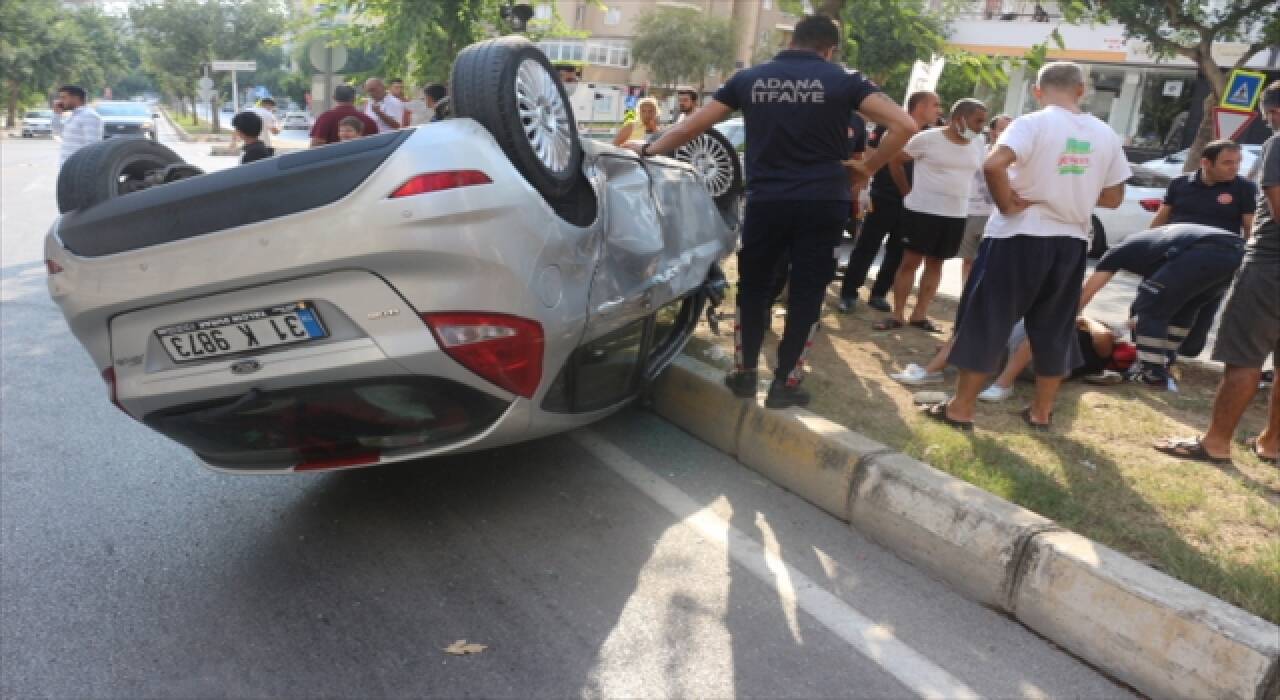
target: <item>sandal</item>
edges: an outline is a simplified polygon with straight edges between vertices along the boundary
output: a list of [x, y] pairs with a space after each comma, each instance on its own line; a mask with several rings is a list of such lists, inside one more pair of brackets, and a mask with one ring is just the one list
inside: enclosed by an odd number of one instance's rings
[[973, 421], [955, 420], [946, 415], [946, 411], [950, 401], [946, 401], [927, 405], [923, 408], [924, 415], [944, 423], [954, 428], [964, 431], [972, 431], [974, 427]]
[[1042, 432], [1048, 432], [1051, 425], [1052, 414], [1050, 414], [1050, 421], [1042, 423], [1034, 421], [1031, 415], [1031, 407], [1029, 406], [1025, 408], [1020, 414], [1024, 422], [1033, 429]]
[[895, 318], [889, 317], [873, 324], [873, 330], [878, 331], [887, 331], [902, 328], [904, 324]]
[[1277, 457], [1269, 456], [1262, 454], [1258, 447], [1259, 436], [1254, 436], [1249, 438], [1245, 441], [1245, 445], [1249, 448], [1256, 458], [1265, 463], [1276, 464], [1278, 463]]
[[1231, 464], [1231, 457], [1216, 457], [1208, 453], [1203, 446], [1199, 437], [1192, 438], [1170, 438], [1154, 444], [1153, 448], [1161, 453], [1178, 458], [1205, 462], [1211, 464]]
[[936, 333], [941, 332], [942, 329], [936, 325], [930, 320], [926, 318], [921, 320], [909, 321], [907, 325], [932, 333]]

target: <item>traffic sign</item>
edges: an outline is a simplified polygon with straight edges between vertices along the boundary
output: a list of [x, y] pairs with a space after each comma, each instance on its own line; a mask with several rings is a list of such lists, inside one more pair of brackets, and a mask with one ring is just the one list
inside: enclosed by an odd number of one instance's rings
[[206, 76], [200, 78], [197, 82], [198, 89], [203, 90], [208, 90], [213, 88], [214, 84], [213, 80]]
[[1257, 112], [1245, 112], [1217, 107], [1214, 111], [1215, 138], [1221, 139], [1226, 138], [1237, 142], [1257, 117]]
[[1263, 73], [1236, 69], [1230, 75], [1220, 102], [1220, 108], [1245, 112], [1252, 112], [1255, 108], [1265, 82], [1266, 77]]
[[214, 60], [214, 70], [257, 70], [257, 60]]
[[342, 70], [348, 59], [347, 49], [340, 45], [329, 45], [327, 41], [323, 39], [315, 40], [309, 47], [308, 54], [311, 63], [316, 71], [337, 73]]

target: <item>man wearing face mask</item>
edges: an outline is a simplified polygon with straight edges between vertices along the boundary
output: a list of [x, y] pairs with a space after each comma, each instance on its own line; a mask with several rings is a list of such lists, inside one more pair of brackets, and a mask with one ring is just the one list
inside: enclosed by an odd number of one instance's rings
[[[931, 332], [939, 330], [927, 317], [927, 311], [939, 285], [943, 263], [957, 254], [964, 236], [969, 194], [975, 173], [981, 168], [985, 150], [981, 134], [988, 113], [984, 104], [974, 99], [961, 99], [953, 106], [947, 126], [918, 133], [907, 144], [903, 152], [914, 161], [914, 182], [911, 190], [904, 200], [905, 210], [902, 223], [904, 255], [894, 280], [893, 295], [893, 315], [875, 324], [875, 330], [892, 330], [907, 324]], [[907, 298], [915, 282], [916, 273], [923, 262], [924, 267], [916, 304], [908, 321], [906, 313]]]

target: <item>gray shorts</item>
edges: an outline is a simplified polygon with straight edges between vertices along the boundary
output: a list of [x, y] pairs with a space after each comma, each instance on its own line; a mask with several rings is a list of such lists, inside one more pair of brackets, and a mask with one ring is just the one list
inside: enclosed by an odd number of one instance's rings
[[967, 216], [963, 236], [957, 256], [963, 259], [972, 260], [976, 258], [989, 216]]
[[1262, 368], [1268, 355], [1274, 353], [1280, 358], [1280, 261], [1261, 261], [1249, 256], [1240, 269], [1222, 315], [1212, 358], [1228, 365], [1250, 368]]

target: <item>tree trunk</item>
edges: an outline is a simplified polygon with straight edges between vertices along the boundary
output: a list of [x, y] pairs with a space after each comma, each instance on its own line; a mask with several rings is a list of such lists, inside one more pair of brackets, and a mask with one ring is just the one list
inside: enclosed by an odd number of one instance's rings
[[7, 119], [7, 125], [10, 129], [16, 126], [17, 111], [20, 92], [20, 87], [16, 80], [11, 78], [8, 82]]
[[841, 17], [843, 8], [845, 4], [845, 0], [822, 0], [816, 9], [816, 13], [827, 16], [834, 19], [839, 23]]
[[1208, 48], [1202, 46], [1196, 58], [1200, 73], [1209, 85], [1210, 91], [1203, 104], [1202, 119], [1183, 167], [1183, 173], [1190, 172], [1199, 168], [1200, 155], [1204, 148], [1215, 137], [1214, 109], [1219, 103], [1226, 86], [1226, 78]]

